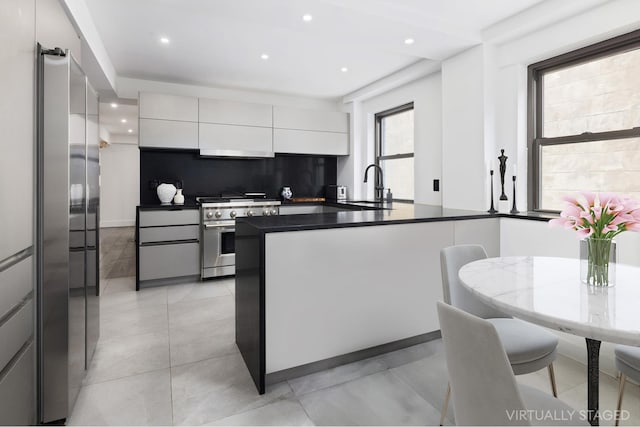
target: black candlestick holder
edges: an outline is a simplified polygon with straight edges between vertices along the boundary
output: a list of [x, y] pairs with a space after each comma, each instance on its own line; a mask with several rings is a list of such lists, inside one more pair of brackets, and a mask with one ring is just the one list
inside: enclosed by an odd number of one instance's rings
[[516, 205], [516, 175], [512, 176], [513, 184], [513, 204], [512, 208], [510, 212], [512, 214], [516, 214], [520, 212], [517, 208]]
[[491, 205], [489, 210], [487, 211], [490, 213], [496, 213], [497, 211], [494, 206], [494, 182], [493, 178], [494, 174], [494, 170], [490, 170], [491, 188]]

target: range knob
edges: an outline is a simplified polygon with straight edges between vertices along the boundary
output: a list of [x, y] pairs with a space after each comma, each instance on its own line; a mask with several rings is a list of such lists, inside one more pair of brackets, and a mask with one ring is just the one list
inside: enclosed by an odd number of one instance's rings
[[272, 209], [270, 212], [271, 215], [277, 215], [278, 213], [276, 209]]
[[216, 211], [215, 213], [215, 217], [219, 219], [222, 215], [223, 214], [219, 211]]
[[251, 210], [249, 210], [248, 212], [247, 210], [247, 215], [248, 217], [252, 217], [254, 214], [255, 213]]
[[231, 218], [235, 218], [236, 216], [236, 211], [231, 211], [230, 214], [229, 214]]
[[265, 216], [269, 216], [271, 214], [270, 210], [266, 209], [263, 211], [263, 215]]
[[206, 216], [208, 218], [212, 218], [214, 214], [212, 211], [207, 211]]

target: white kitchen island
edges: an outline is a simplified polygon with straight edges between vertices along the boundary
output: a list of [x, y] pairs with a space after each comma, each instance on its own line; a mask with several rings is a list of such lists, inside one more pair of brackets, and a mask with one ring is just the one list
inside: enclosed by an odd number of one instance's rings
[[239, 219], [236, 226], [236, 341], [260, 393], [269, 384], [440, 337], [435, 302], [443, 299], [440, 266], [440, 248], [456, 244], [475, 243], [483, 245], [492, 257], [499, 255], [499, 218], [485, 213], [442, 209], [434, 206], [394, 204], [390, 210], [343, 212]]

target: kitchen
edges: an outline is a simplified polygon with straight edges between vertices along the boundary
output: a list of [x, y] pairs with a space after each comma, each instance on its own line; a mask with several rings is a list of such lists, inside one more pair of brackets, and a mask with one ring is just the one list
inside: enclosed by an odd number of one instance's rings
[[[83, 367], [69, 381], [69, 401], [51, 417], [42, 405], [2, 394], [2, 404], [22, 403], [11, 424], [60, 421], [79, 425], [254, 424], [438, 424], [447, 388], [447, 373], [435, 302], [443, 299], [438, 251], [447, 245], [482, 244], [490, 257], [534, 255], [577, 257], [577, 245], [571, 233], [547, 229], [548, 214], [532, 196], [534, 178], [528, 134], [528, 67], [558, 55], [628, 35], [639, 29], [640, 4], [629, 0], [444, 2], [428, 5], [413, 1], [310, 1], [173, 2], [81, 0], [11, 0], [0, 7], [10, 24], [0, 32], [14, 40], [11, 63], [3, 66], [2, 125], [18, 144], [3, 141], [3, 201], [24, 197], [25, 205], [9, 203], [3, 223], [2, 284], [22, 281], [13, 306], [0, 317], [0, 333], [21, 322], [21, 341], [11, 341], [0, 378], [0, 392], [23, 374], [24, 396], [39, 394], [39, 371], [26, 369], [29, 360], [47, 360], [32, 344], [39, 341], [40, 222], [45, 220], [38, 197], [38, 121], [35, 46], [67, 49], [84, 74], [100, 97], [99, 285], [94, 290], [87, 281], [84, 299], [86, 330], [99, 318], [100, 339], [84, 341]], [[577, 407], [585, 407], [585, 342], [573, 335], [558, 333], [560, 343], [556, 369], [560, 398]], [[618, 391], [613, 345], [604, 343], [601, 358], [601, 408], [613, 409]], [[619, 262], [638, 265], [639, 238], [619, 236]], [[640, 398], [636, 384], [628, 384], [624, 403], [633, 423], [640, 419], [632, 400]], [[548, 393], [548, 377], [539, 372], [517, 378]], [[85, 259], [93, 261], [95, 248], [84, 240]], [[504, 173], [500, 174], [500, 149], [508, 156]], [[35, 319], [30, 325], [25, 316], [33, 303]], [[445, 423], [453, 423], [453, 409], [448, 409]], [[79, 199], [73, 187], [67, 197]], [[91, 308], [98, 296], [99, 313]], [[487, 212], [493, 202], [498, 213]]]

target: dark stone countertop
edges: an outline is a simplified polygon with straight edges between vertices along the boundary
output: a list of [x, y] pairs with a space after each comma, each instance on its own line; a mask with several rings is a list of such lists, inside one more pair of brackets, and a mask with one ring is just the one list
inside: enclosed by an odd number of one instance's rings
[[157, 210], [167, 210], [171, 211], [182, 210], [188, 210], [199, 209], [200, 205], [194, 201], [185, 201], [185, 205], [177, 205], [171, 204], [167, 205], [163, 205], [159, 203], [155, 204], [146, 204], [138, 205], [137, 209], [146, 211]]
[[547, 221], [558, 216], [553, 214], [533, 213], [525, 212], [517, 214], [491, 214], [487, 212], [444, 208], [439, 206], [403, 203], [396, 202], [392, 203], [352, 202], [333, 202], [316, 203], [328, 206], [345, 206], [345, 211], [331, 213], [292, 215], [284, 215], [269, 217], [243, 217], [237, 219], [237, 223], [246, 224], [262, 232], [277, 232], [335, 228], [425, 222], [450, 221], [473, 219], [496, 218], [505, 217], [532, 220]]

